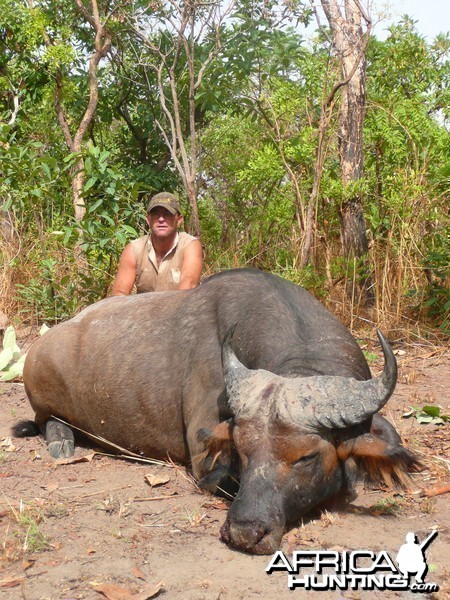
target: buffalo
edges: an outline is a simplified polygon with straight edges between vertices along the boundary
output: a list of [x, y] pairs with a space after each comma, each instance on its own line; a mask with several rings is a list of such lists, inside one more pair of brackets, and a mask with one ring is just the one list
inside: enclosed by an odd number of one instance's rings
[[70, 456], [75, 450], [72, 430], [58, 419], [142, 455], [171, 460], [190, 466], [200, 486], [214, 492], [227, 493], [239, 480], [239, 488], [220, 532], [223, 540], [237, 549], [258, 554], [271, 554], [278, 548], [285, 530], [311, 509], [342, 492], [348, 492], [357, 478], [403, 486], [408, 480], [408, 473], [419, 465], [415, 456], [404, 447], [395, 429], [378, 413], [393, 393], [397, 377], [396, 360], [387, 342], [379, 332], [385, 363], [383, 374], [373, 380], [363, 354], [350, 332], [305, 289], [274, 275], [251, 269], [236, 269], [211, 276], [194, 290], [108, 298], [90, 306], [75, 317], [51, 329], [32, 345], [26, 359], [24, 371], [25, 389], [35, 413], [35, 421], [16, 424], [14, 434], [22, 436], [43, 432], [52, 457]]

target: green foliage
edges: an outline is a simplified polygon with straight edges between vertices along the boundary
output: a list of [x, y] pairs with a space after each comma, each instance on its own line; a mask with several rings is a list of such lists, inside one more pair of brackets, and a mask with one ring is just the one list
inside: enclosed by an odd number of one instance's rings
[[428, 405], [421, 407], [412, 407], [407, 413], [403, 414], [403, 418], [408, 418], [413, 417], [421, 424], [426, 424], [443, 425], [450, 422], [450, 415], [448, 415], [443, 413], [441, 407], [432, 405]]
[[[3, 349], [0, 353], [0, 372], [1, 374], [0, 381], [10, 381], [20, 379], [22, 376], [26, 355], [27, 354], [21, 354], [21, 351], [16, 341], [16, 333], [14, 327], [9, 326], [4, 333], [3, 342]], [[48, 329], [47, 325], [43, 325], [40, 331], [40, 335], [43, 335]]]
[[23, 306], [20, 312], [27, 314], [31, 313], [39, 322], [45, 321], [54, 323], [71, 318], [75, 314], [84, 306], [84, 300], [80, 297], [76, 283], [69, 274], [61, 275], [58, 261], [51, 259], [44, 259], [38, 264], [39, 278], [32, 277], [26, 284], [16, 284], [18, 298]]
[[381, 498], [374, 504], [368, 507], [372, 514], [391, 516], [398, 514], [403, 508], [402, 502], [397, 499], [393, 498]]
[[376, 362], [379, 356], [367, 350], [363, 350], [363, 353], [369, 365]]
[[83, 190], [83, 198], [88, 208], [83, 221], [65, 228], [65, 244], [76, 236], [80, 228], [83, 241], [81, 247], [87, 257], [89, 265], [89, 274], [82, 274], [83, 278], [82, 285], [85, 302], [90, 303], [105, 296], [113, 274], [112, 268], [116, 263], [124, 246], [128, 241], [141, 235], [138, 230], [144, 222], [145, 209], [137, 201], [139, 185], [136, 181], [130, 181], [122, 171], [112, 164], [109, 152], [90, 145], [85, 162], [86, 179]]
[[[140, 210], [140, 215], [136, 214], [136, 204], [139, 187], [138, 183], [129, 179], [124, 172], [111, 162], [111, 152], [90, 145], [87, 150], [87, 154], [84, 161], [85, 181], [82, 195], [87, 207], [86, 217], [80, 225], [83, 233], [84, 251], [99, 254], [104, 247], [114, 247], [117, 241], [122, 246], [129, 237], [137, 235], [137, 230], [128, 223], [133, 222], [140, 216], [142, 223], [144, 212], [143, 206]], [[74, 231], [66, 229], [66, 243]]]
[[[3, 211], [12, 211], [19, 223], [27, 221], [27, 229], [30, 225], [30, 217], [34, 220], [33, 215], [41, 214], [47, 222], [51, 221], [55, 206], [55, 201], [61, 194], [68, 181], [67, 176], [67, 167], [63, 169], [54, 157], [43, 152], [44, 144], [39, 141], [29, 141], [19, 142], [16, 134], [10, 126], [0, 123], [0, 190]], [[67, 207], [63, 204], [63, 210]]]
[[43, 534], [39, 526], [41, 519], [41, 515], [31, 508], [28, 508], [17, 514], [17, 523], [20, 528], [15, 534], [20, 540], [24, 551], [32, 553], [42, 552], [50, 548], [50, 543], [47, 536]]
[[426, 270], [430, 273], [429, 284], [425, 290], [425, 301], [423, 305], [428, 311], [430, 316], [439, 326], [445, 333], [450, 334], [450, 288], [448, 279], [449, 275], [450, 255], [450, 226], [444, 235], [435, 234], [423, 263]]
[[[39, 276], [30, 278], [26, 284], [17, 284], [17, 293], [24, 307], [23, 312], [31, 312], [39, 320], [56, 322], [70, 318], [86, 305], [100, 299], [106, 295], [119, 256], [128, 239], [137, 237], [137, 223], [144, 212], [137, 202], [137, 184], [127, 179], [124, 174], [110, 163], [110, 153], [93, 146], [89, 146], [85, 162], [86, 179], [83, 190], [83, 198], [87, 206], [86, 215], [81, 223], [75, 222], [74, 217], [66, 218], [65, 226], [60, 219], [54, 219], [54, 229], [49, 231], [43, 241], [43, 257], [37, 260]], [[88, 267], [87, 271], [78, 271], [74, 260], [75, 246], [82, 235], [80, 247], [87, 259]], [[75, 155], [70, 155], [66, 161], [66, 168], [70, 168], [79, 158]], [[48, 257], [57, 253], [55, 245], [59, 247], [60, 259]]]
[[298, 285], [310, 290], [314, 290], [316, 296], [320, 298], [326, 298], [326, 288], [325, 286], [324, 277], [320, 275], [314, 267], [310, 265], [301, 269], [293, 265], [291, 266], [278, 264], [274, 272]]
[[3, 349], [0, 353], [0, 372], [4, 373], [0, 376], [0, 381], [8, 381], [16, 379], [22, 375], [23, 367], [25, 356], [21, 357], [21, 352], [16, 342], [16, 337], [14, 328], [10, 325], [5, 331], [3, 339]]
[[[450, 179], [450, 141], [448, 130], [450, 99], [450, 36], [444, 35], [429, 43], [419, 35], [409, 19], [392, 28], [386, 41], [371, 40], [367, 55], [367, 100], [364, 127], [364, 177], [350, 186], [342, 186], [337, 134], [339, 93], [329, 111], [329, 125], [324, 141], [324, 163], [316, 207], [314, 260], [306, 269], [299, 268], [304, 238], [303, 225], [316, 171], [318, 128], [322, 104], [339, 77], [325, 37], [317, 36], [309, 47], [303, 41], [301, 28], [286, 26], [307, 21], [311, 15], [310, 5], [239, 0], [226, 20], [218, 25], [216, 5], [198, 5], [191, 37], [196, 78], [205, 70], [195, 89], [195, 139], [199, 163], [199, 212], [209, 269], [251, 265], [276, 272], [326, 298], [330, 286], [363, 281], [369, 272], [375, 276], [379, 303], [388, 311], [400, 306], [410, 317], [426, 319], [448, 333], [450, 303], [447, 274], [450, 257], [448, 229], [448, 198]], [[110, 11], [107, 25], [114, 48], [99, 64], [99, 104], [80, 154], [70, 155], [55, 110], [55, 81], [72, 136], [86, 109], [89, 92], [88, 60], [94, 48], [93, 29], [74, 2], [50, 0], [31, 4], [0, 0], [0, 138], [0, 211], [12, 221], [21, 251], [0, 243], [0, 255], [16, 295], [13, 302], [22, 315], [56, 322], [71, 316], [86, 304], [106, 296], [123, 245], [142, 232], [144, 211], [140, 198], [143, 191], [183, 188], [160, 127], [170, 128], [170, 119], [160, 105], [159, 52], [142, 43], [130, 21], [149, 34], [149, 41], [166, 54], [160, 81], [170, 111], [176, 102], [170, 88], [170, 64], [175, 71], [180, 121], [172, 124], [183, 131], [190, 152], [189, 69], [185, 53], [174, 44], [174, 25], [179, 16], [175, 4], [138, 2], [99, 2], [101, 19]], [[362, 197], [373, 263], [344, 260], [340, 249], [341, 207], [347, 198]], [[82, 223], [75, 222], [70, 184], [80, 157], [84, 162], [83, 200], [87, 209]], [[79, 269], [76, 258], [80, 251], [87, 267]]]

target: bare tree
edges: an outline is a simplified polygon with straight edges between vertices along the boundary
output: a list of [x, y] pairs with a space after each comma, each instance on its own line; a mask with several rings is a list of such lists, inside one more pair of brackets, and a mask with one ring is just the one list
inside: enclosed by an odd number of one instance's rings
[[[54, 100], [54, 104], [57, 115], [67, 146], [71, 153], [81, 153], [83, 141], [96, 112], [98, 101], [98, 67], [101, 59], [105, 57], [111, 47], [111, 37], [105, 25], [109, 17], [104, 17], [103, 23], [100, 15], [97, 0], [90, 0], [89, 4], [79, 0], [74, 0], [84, 18], [89, 24], [95, 33], [94, 50], [89, 59], [88, 67], [89, 81], [89, 100], [80, 122], [74, 133], [71, 132], [69, 121], [62, 102], [63, 79], [61, 70], [57, 70]], [[76, 221], [82, 221], [86, 208], [82, 193], [85, 176], [84, 161], [81, 156], [75, 167], [72, 183], [72, 197]], [[45, 42], [51, 44], [50, 38]]]
[[304, 237], [302, 247], [300, 262], [300, 267], [304, 269], [310, 262], [316, 235], [316, 224], [317, 204], [319, 199], [320, 187], [323, 172], [326, 153], [326, 144], [329, 127], [335, 104], [335, 98], [337, 90], [336, 85], [322, 104], [318, 129], [318, 139], [316, 157], [313, 167], [313, 183], [311, 193], [307, 203], [304, 220]]
[[[366, 49], [370, 36], [372, 25], [370, 17], [358, 0], [321, 0], [321, 4], [331, 30], [333, 49], [340, 62], [341, 80], [334, 87], [325, 105], [330, 106], [337, 92], [341, 92], [338, 133], [342, 182], [344, 191], [344, 197], [341, 209], [341, 231], [344, 256], [367, 261], [368, 246], [361, 188], [357, 186], [363, 179], [363, 123], [365, 111]], [[363, 285], [365, 300], [371, 301], [373, 297], [371, 290], [371, 278], [367, 271], [368, 267], [366, 263]], [[324, 127], [326, 111], [323, 111], [321, 123]]]
[[[155, 60], [151, 63], [141, 55], [143, 66], [153, 68], [157, 77], [157, 91], [164, 119], [156, 119], [156, 123], [170, 152], [171, 158], [184, 185], [190, 208], [189, 231], [195, 235], [200, 235], [200, 225], [198, 213], [198, 130], [196, 118], [196, 95], [204, 82], [205, 72], [219, 52], [222, 46], [220, 33], [222, 24], [233, 8], [234, 2], [228, 2], [224, 9], [220, 1], [182, 0], [168, 0], [157, 14], [150, 15], [153, 26], [149, 26], [149, 19], [140, 14], [135, 15], [133, 27], [139, 38], [151, 52]], [[209, 50], [201, 58], [197, 54], [200, 42], [204, 41], [207, 35], [209, 39]], [[187, 106], [187, 118], [183, 118], [183, 110]], [[146, 23], [150, 33], [145, 30]]]

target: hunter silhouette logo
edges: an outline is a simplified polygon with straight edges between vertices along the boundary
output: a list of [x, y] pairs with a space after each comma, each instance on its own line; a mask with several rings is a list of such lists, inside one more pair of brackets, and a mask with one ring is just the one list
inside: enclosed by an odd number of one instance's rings
[[[288, 589], [293, 590], [300, 587], [306, 590], [377, 590], [399, 590], [423, 593], [437, 592], [440, 588], [437, 584], [424, 582], [428, 567], [424, 552], [439, 533], [433, 530], [422, 543], [418, 542], [415, 533], [409, 532], [406, 536], [406, 543], [401, 546], [394, 561], [387, 551], [356, 550], [339, 552], [332, 550], [294, 551], [290, 559], [280, 550], [275, 553], [266, 569], [267, 574], [271, 574], [275, 571], [283, 571], [288, 573]], [[415, 581], [409, 582], [413, 574]]]
[[433, 531], [420, 545], [416, 540], [416, 534], [410, 531], [406, 536], [406, 544], [402, 545], [397, 555], [397, 563], [402, 574], [409, 580], [410, 575], [415, 574], [415, 580], [417, 584], [423, 584], [425, 575], [427, 574], [428, 566], [425, 557], [425, 551], [428, 546], [434, 539], [437, 535], [437, 531]]

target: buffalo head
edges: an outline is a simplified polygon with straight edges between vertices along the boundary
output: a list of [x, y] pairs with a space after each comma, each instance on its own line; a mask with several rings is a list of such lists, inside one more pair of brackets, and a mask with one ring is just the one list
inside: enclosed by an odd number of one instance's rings
[[[386, 340], [378, 331], [385, 361], [384, 373], [378, 378], [362, 381], [347, 377], [321, 376], [286, 378], [264, 370], [249, 370], [238, 359], [231, 345], [233, 329], [226, 334], [222, 349], [223, 369], [229, 404], [234, 417], [230, 422], [221, 423], [206, 439], [212, 456], [219, 457], [221, 444], [227, 448], [227, 457], [233, 445], [239, 457], [240, 487], [221, 530], [223, 540], [238, 549], [257, 554], [271, 554], [278, 548], [286, 528], [315, 506], [346, 488], [349, 478], [359, 474], [368, 475], [371, 480], [402, 484], [406, 479], [406, 471], [416, 462], [413, 456], [401, 446], [398, 436], [385, 430], [391, 426], [385, 421], [381, 433], [371, 432], [372, 417], [383, 407], [393, 392], [397, 377], [396, 360]], [[218, 460], [215, 472], [220, 474], [224, 468]]]

